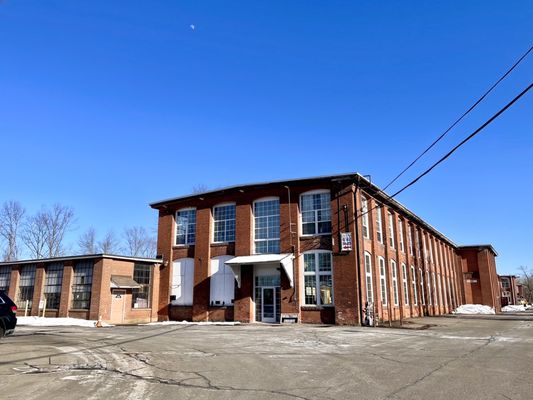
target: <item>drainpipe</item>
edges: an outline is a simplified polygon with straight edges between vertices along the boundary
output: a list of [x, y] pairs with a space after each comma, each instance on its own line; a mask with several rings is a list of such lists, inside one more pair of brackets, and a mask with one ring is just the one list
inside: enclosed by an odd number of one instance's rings
[[361, 288], [361, 272], [360, 263], [361, 265], [360, 250], [359, 234], [358, 219], [357, 194], [359, 188], [359, 181], [357, 178], [355, 187], [354, 198], [354, 205], [355, 203], [354, 212], [354, 221], [355, 239], [356, 259], [357, 283], [357, 294], [359, 301], [359, 311], [360, 325], [363, 325], [363, 300]]

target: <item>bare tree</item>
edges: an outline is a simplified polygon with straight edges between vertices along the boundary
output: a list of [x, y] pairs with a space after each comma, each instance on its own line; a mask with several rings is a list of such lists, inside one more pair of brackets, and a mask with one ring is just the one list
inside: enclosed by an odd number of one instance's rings
[[37, 214], [27, 217], [22, 227], [21, 236], [22, 241], [28, 249], [31, 258], [39, 259], [40, 258], [44, 258], [46, 254], [46, 240], [47, 234], [45, 224], [46, 215], [42, 212], [38, 212]]
[[144, 227], [135, 226], [135, 227], [126, 228], [124, 232], [125, 246], [126, 244], [125, 251], [128, 255], [134, 256], [145, 257], [154, 257], [156, 253], [156, 243], [155, 238], [149, 235], [147, 231]]
[[19, 230], [25, 211], [19, 202], [15, 201], [5, 201], [0, 210], [0, 238], [3, 238], [5, 242], [5, 247], [3, 257], [4, 261], [10, 261], [17, 260], [20, 254], [20, 249], [18, 245], [18, 238]]
[[62, 255], [64, 251], [63, 241], [66, 233], [71, 227], [74, 221], [74, 213], [71, 207], [55, 204], [49, 209], [44, 207], [34, 215], [27, 218], [22, 230], [22, 239], [28, 248], [30, 253], [34, 258], [53, 257]]
[[112, 231], [108, 231], [108, 232], [102, 240], [98, 242], [97, 249], [100, 252], [106, 254], [114, 254], [118, 253], [119, 243], [115, 235]]
[[79, 250], [81, 254], [94, 254], [97, 252], [96, 247], [96, 232], [94, 228], [90, 227], [87, 231], [80, 236], [78, 243]]
[[533, 271], [526, 266], [520, 266], [519, 270], [520, 272], [519, 283], [523, 285], [524, 293], [525, 298], [529, 304], [533, 303]]
[[194, 186], [193, 186], [192, 190], [192, 194], [198, 194], [206, 192], [209, 190], [207, 186], [207, 185], [202, 184], [198, 184]]

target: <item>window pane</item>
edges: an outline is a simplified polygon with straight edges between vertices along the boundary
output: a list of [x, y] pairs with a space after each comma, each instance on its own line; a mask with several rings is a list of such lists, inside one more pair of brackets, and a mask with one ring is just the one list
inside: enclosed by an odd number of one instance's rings
[[316, 270], [315, 265], [315, 255], [313, 254], [304, 254], [304, 272], [313, 272]]
[[323, 305], [328, 305], [332, 304], [332, 279], [331, 275], [321, 275], [320, 278], [320, 303]]
[[315, 275], [312, 275], [308, 276], [304, 276], [304, 282], [305, 304], [317, 304], [316, 293], [316, 277]]

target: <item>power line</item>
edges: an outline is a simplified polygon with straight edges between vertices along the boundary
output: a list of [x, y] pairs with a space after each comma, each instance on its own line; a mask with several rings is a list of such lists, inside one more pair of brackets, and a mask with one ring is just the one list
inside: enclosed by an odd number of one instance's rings
[[[437, 166], [451, 156], [454, 152], [480, 132], [502, 114], [508, 109], [517, 101], [523, 96], [533, 87], [533, 83], [532, 83], [490, 118], [477, 129], [472, 133], [464, 139], [430, 167], [406, 185], [392, 195], [385, 194], [389, 200], [401, 193], [408, 188], [413, 185], [430, 172]], [[358, 217], [368, 214], [379, 206], [375, 206], [369, 210], [360, 214]], [[384, 190], [379, 190], [382, 192]]]
[[474, 109], [477, 105], [483, 101], [485, 97], [493, 91], [496, 87], [501, 82], [524, 60], [533, 49], [533, 45], [516, 61], [513, 66], [504, 73], [476, 102], [456, 120], [436, 139], [418, 156], [381, 190], [381, 191], [385, 191], [389, 187], [396, 181], [408, 170], [421, 158], [430, 150], [452, 130], [456, 125]]

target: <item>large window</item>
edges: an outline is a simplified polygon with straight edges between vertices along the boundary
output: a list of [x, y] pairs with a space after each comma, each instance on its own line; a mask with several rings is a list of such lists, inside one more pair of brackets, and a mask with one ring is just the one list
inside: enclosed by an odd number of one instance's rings
[[381, 297], [382, 303], [383, 305], [387, 305], [388, 300], [387, 289], [387, 282], [386, 284], [387, 276], [386, 265], [385, 261], [383, 257], [378, 257], [379, 268], [380, 274], [380, 281]]
[[231, 268], [223, 263], [234, 257], [230, 256], [221, 256], [211, 259], [210, 293], [210, 304], [213, 306], [224, 306], [233, 305], [235, 289], [235, 276]]
[[214, 225], [214, 242], [235, 242], [235, 223], [236, 209], [234, 204], [227, 204], [213, 207]]
[[0, 291], [7, 293], [9, 290], [11, 275], [11, 266], [3, 266], [1, 267], [0, 268]]
[[398, 284], [398, 273], [396, 261], [392, 260], [390, 261], [391, 265], [392, 279], [393, 287], [394, 305], [397, 306], [399, 305]]
[[45, 276], [44, 295], [46, 302], [46, 309], [59, 309], [60, 303], [62, 283], [64, 265], [61, 263], [53, 263], [46, 266]]
[[72, 301], [72, 309], [83, 309], [88, 310], [90, 306], [92, 284], [93, 270], [93, 261], [91, 260], [78, 261], [74, 266], [72, 293], [73, 296]]
[[409, 292], [408, 281], [407, 270], [406, 266], [403, 262], [401, 265], [402, 269], [402, 280], [404, 296], [404, 303], [405, 305], [409, 305]]
[[403, 252], [405, 252], [404, 235], [403, 231], [404, 225], [402, 220], [400, 218], [398, 221], [399, 238], [399, 242], [400, 250]]
[[383, 240], [382, 213], [382, 209], [379, 205], [377, 208], [376, 206], [376, 228], [377, 240], [381, 243], [383, 244]]
[[365, 260], [365, 271], [366, 293], [366, 301], [369, 303], [373, 303], [374, 299], [373, 292], [372, 266], [372, 259], [370, 253], [366, 252], [365, 252], [364, 256]]
[[415, 305], [419, 304], [418, 303], [418, 297], [417, 284], [415, 267], [411, 265], [410, 269], [411, 269], [412, 280], [413, 298], [414, 296], [413, 303]]
[[194, 273], [194, 259], [190, 258], [185, 258], [174, 261], [173, 266], [171, 291], [171, 295], [175, 297], [171, 302], [172, 305], [176, 305], [189, 306], [193, 304]]
[[426, 275], [427, 289], [428, 303], [431, 307], [433, 299], [431, 287], [430, 278], [430, 273], [426, 268]]
[[362, 219], [363, 237], [367, 239], [370, 237], [369, 230], [368, 201], [365, 197], [362, 197], [362, 209], [361, 211], [362, 215]]
[[22, 309], [27, 308], [31, 310], [34, 291], [36, 265], [26, 265], [21, 267], [20, 274], [20, 278], [18, 295], [18, 299], [17, 303]]
[[327, 251], [311, 251], [303, 254], [304, 260], [304, 295], [306, 305], [333, 305], [332, 264], [332, 259], [331, 252]]
[[422, 305], [425, 305], [426, 301], [425, 300], [425, 288], [424, 284], [423, 273], [422, 268], [419, 268], [419, 279], [421, 291], [421, 295]]
[[134, 264], [134, 270], [133, 279], [142, 287], [138, 288], [134, 288], [132, 291], [132, 308], [150, 308], [151, 304], [151, 286], [152, 266], [145, 264]]
[[195, 244], [196, 220], [196, 209], [192, 208], [187, 209], [183, 209], [176, 212], [176, 245], [190, 245]]
[[272, 253], [277, 254], [280, 252], [280, 206], [279, 199], [265, 199], [254, 202], [255, 240], [255, 253], [258, 254]]
[[389, 234], [389, 243], [392, 248], [395, 248], [395, 241], [394, 224], [394, 220], [393, 216], [391, 212], [388, 212], [388, 216]]
[[317, 193], [302, 194], [301, 196], [302, 233], [304, 235], [331, 234], [331, 215], [330, 192], [321, 192]]
[[407, 233], [408, 231], [408, 239], [409, 253], [410, 255], [414, 255], [414, 247], [413, 236], [412, 232], [413, 228], [411, 224], [408, 224]]

